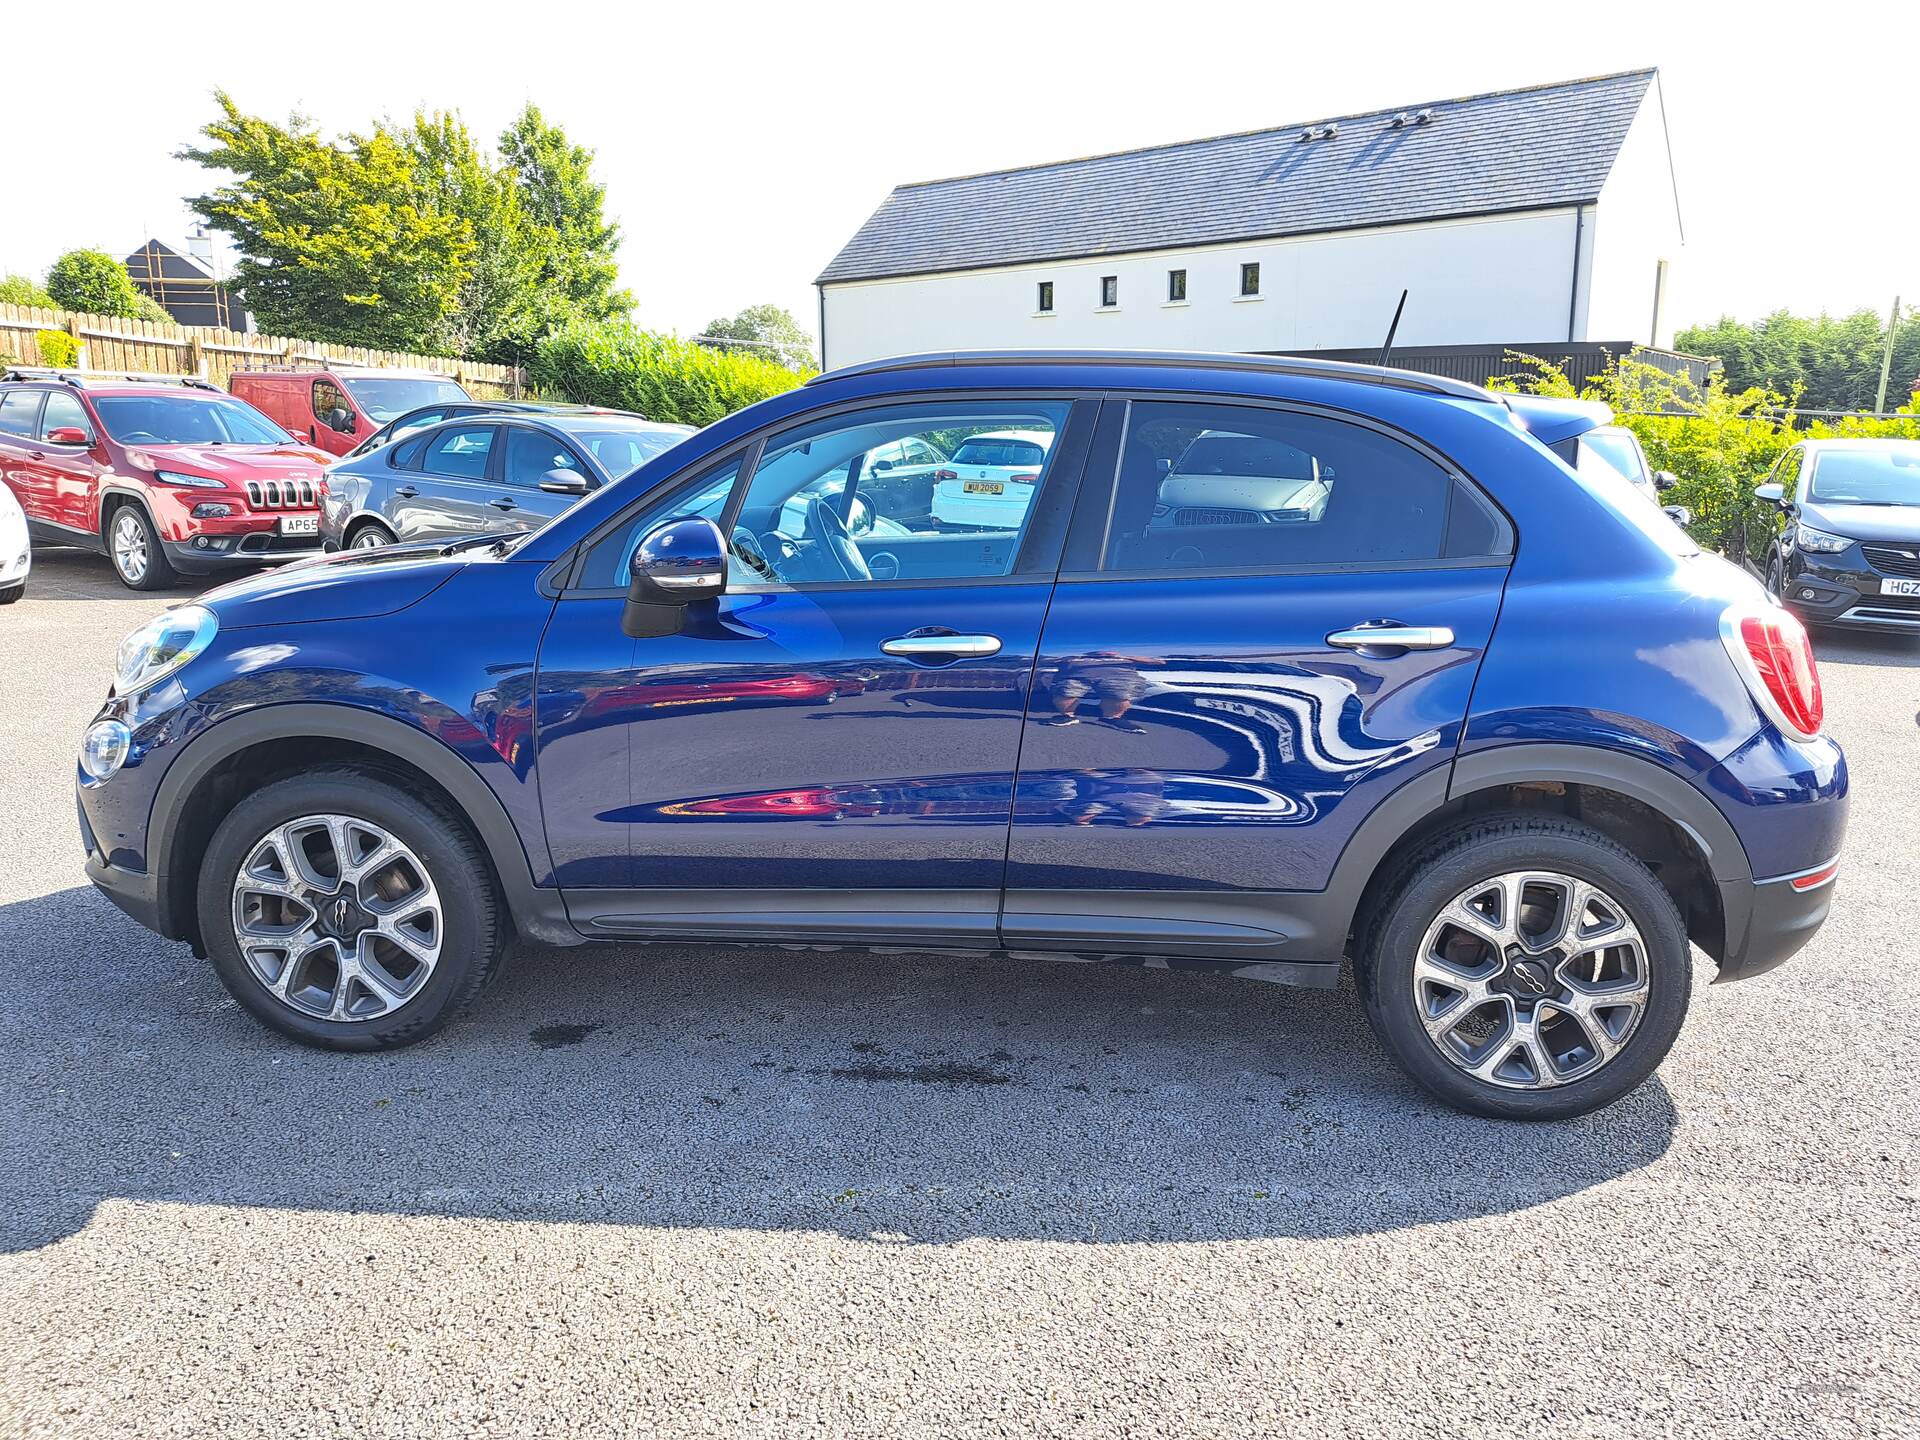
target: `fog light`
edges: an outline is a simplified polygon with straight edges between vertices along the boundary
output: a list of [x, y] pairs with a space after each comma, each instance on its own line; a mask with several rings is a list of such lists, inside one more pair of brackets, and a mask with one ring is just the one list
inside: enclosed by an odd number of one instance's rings
[[1813, 600], [1816, 596], [1817, 592], [1811, 588], [1803, 587], [1799, 593], [1802, 600]]
[[97, 723], [86, 732], [81, 749], [80, 764], [84, 772], [95, 781], [109, 780], [124, 764], [130, 751], [131, 732], [125, 724], [117, 720], [105, 720]]

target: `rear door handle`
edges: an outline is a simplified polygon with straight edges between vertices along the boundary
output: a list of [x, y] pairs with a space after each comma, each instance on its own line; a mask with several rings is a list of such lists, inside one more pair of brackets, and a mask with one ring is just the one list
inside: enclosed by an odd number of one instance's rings
[[415, 487], [409, 486], [403, 486], [396, 489], [393, 493], [397, 498], [408, 499], [412, 498], [419, 493]]
[[881, 648], [886, 654], [908, 658], [950, 657], [982, 657], [996, 655], [1003, 646], [1000, 638], [989, 635], [966, 635], [942, 631], [917, 631], [904, 636], [883, 641]]
[[1405, 626], [1388, 623], [1362, 625], [1329, 633], [1325, 642], [1331, 646], [1353, 650], [1383, 649], [1426, 650], [1447, 648], [1455, 643], [1454, 631], [1444, 626]]

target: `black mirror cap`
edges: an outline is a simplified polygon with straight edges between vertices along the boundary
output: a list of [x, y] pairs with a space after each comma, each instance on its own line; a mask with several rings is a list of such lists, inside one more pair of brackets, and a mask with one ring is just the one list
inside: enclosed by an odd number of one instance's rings
[[1668, 470], [1658, 470], [1653, 473], [1653, 482], [1656, 490], [1662, 492], [1668, 491], [1676, 487], [1679, 482], [1678, 477], [1672, 472]]
[[711, 520], [696, 517], [667, 521], [646, 534], [636, 548], [630, 563], [629, 599], [638, 603], [683, 605], [699, 599], [716, 597], [725, 590], [727, 575], [727, 549], [724, 536]]
[[1670, 505], [1662, 507], [1664, 513], [1676, 524], [1684, 528], [1692, 523], [1692, 513], [1688, 507], [1681, 505]]

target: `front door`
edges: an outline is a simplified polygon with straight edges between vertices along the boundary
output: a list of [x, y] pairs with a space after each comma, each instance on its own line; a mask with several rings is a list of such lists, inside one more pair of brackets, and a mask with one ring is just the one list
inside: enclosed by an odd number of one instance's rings
[[[1203, 403], [1111, 403], [1089, 475], [1118, 475], [1110, 510], [1088, 482], [1045, 629], [1025, 728], [1002, 928], [1008, 946], [1238, 956], [1250, 960], [1297, 958], [1306, 923], [1289, 897], [1322, 890], [1359, 822], [1392, 791], [1452, 758], [1505, 581], [1511, 527], [1474, 488], [1410, 443], [1365, 424], [1297, 409]], [[1343, 937], [1317, 937], [1329, 950], [1337, 959]]]
[[[575, 921], [591, 933], [753, 935], [827, 939], [993, 941], [1027, 689], [1094, 406], [1065, 397], [1017, 396], [1002, 399], [897, 403], [800, 423], [642, 503], [592, 542], [548, 630], [537, 687], [536, 736], [550, 847]], [[952, 527], [889, 510], [884, 489], [861, 493], [871, 454], [908, 438], [947, 455], [969, 434], [1015, 427], [1041, 435], [1050, 450], [1031, 502], [1009, 527]], [[689, 513], [716, 519], [733, 540], [727, 594], [690, 607], [680, 634], [631, 640], [621, 635], [621, 580], [637, 540], [660, 522]]]

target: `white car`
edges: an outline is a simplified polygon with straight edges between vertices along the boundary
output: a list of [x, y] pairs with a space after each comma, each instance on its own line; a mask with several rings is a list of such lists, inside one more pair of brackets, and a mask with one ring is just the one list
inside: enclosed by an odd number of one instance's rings
[[976, 434], [962, 439], [949, 460], [936, 471], [931, 514], [938, 523], [993, 529], [1018, 529], [1024, 520], [1054, 437], [1051, 432], [1022, 430]]
[[24, 595], [31, 563], [30, 538], [24, 513], [12, 491], [4, 482], [0, 482], [0, 605], [15, 603]]
[[1316, 457], [1283, 442], [1261, 437], [1210, 431], [1195, 437], [1162, 481], [1149, 527], [1313, 523], [1322, 519], [1331, 493], [1332, 470]]

